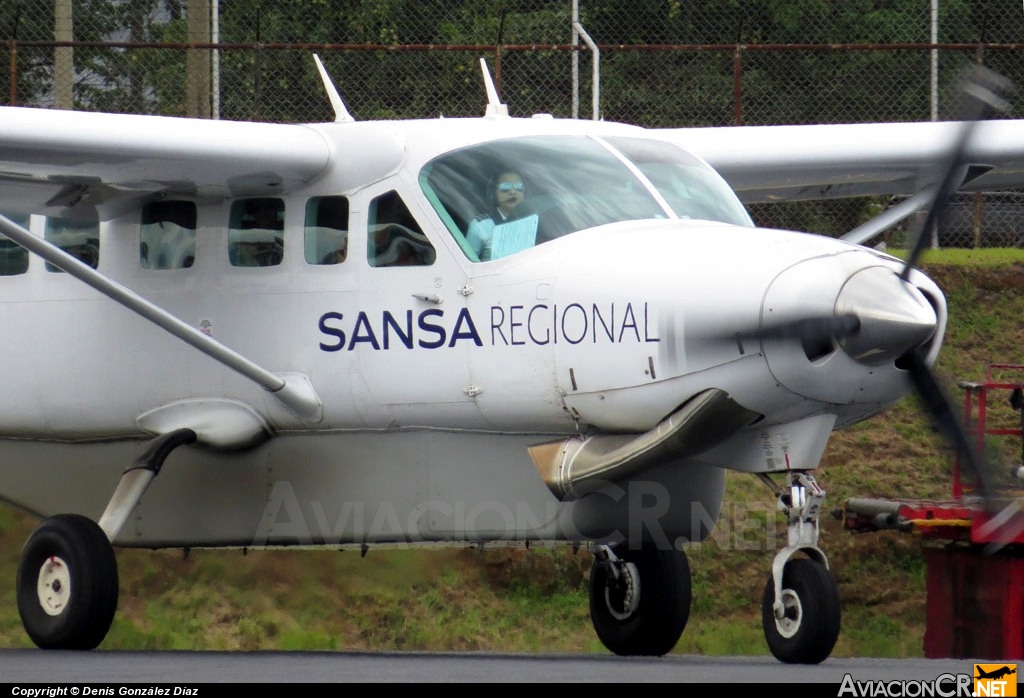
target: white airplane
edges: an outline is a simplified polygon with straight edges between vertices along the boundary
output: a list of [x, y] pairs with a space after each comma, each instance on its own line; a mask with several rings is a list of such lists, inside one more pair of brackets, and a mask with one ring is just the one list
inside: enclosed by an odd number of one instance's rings
[[[663, 655], [674, 647], [689, 617], [691, 586], [684, 544], [707, 538], [722, 506], [726, 468], [766, 479], [788, 521], [789, 543], [776, 554], [763, 598], [764, 628], [770, 652], [786, 663], [817, 663], [829, 656], [840, 630], [839, 598], [817, 535], [825, 494], [812, 477], [832, 431], [876, 415], [930, 376], [947, 320], [942, 290], [913, 266], [860, 244], [938, 195], [936, 167], [956, 151], [952, 182], [989, 190], [1019, 183], [1024, 161], [1024, 122], [984, 122], [956, 152], [959, 124], [649, 130], [622, 124], [508, 116], [485, 72], [488, 110], [483, 118], [355, 122], [326, 77], [336, 123], [287, 125], [7, 108], [0, 113], [0, 300], [5, 388], [0, 410], [0, 498], [44, 518], [24, 547], [17, 582], [18, 607], [27, 633], [40, 648], [94, 648], [105, 638], [118, 604], [115, 546], [152, 548], [435, 545], [564, 543], [594, 550], [589, 606], [598, 637], [621, 655]], [[747, 201], [919, 191], [845, 240], [754, 227], [736, 192]]]

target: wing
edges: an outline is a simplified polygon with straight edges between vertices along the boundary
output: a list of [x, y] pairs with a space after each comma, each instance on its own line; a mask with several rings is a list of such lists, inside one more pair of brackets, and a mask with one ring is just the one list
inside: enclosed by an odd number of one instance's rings
[[[962, 124], [948, 122], [662, 129], [658, 133], [708, 161], [729, 183], [745, 203], [822, 199], [864, 195], [914, 193], [940, 176], [939, 165], [944, 162]], [[973, 133], [966, 150], [970, 166], [965, 174], [964, 190], [994, 190], [1024, 187], [1024, 120], [981, 121]]]
[[219, 121], [150, 116], [122, 115], [8, 107], [0, 109], [0, 210], [12, 213], [54, 213], [82, 207], [95, 208], [102, 218], [109, 218], [148, 197], [161, 194], [213, 197], [280, 194], [316, 177], [328, 164], [332, 151], [320, 132], [310, 126]]

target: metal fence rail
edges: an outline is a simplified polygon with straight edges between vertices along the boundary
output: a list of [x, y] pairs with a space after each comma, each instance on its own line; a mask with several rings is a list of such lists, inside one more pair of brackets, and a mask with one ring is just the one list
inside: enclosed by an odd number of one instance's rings
[[[7, 47], [8, 61], [0, 61], [0, 103], [91, 110], [285, 122], [327, 121], [333, 117], [310, 54], [318, 52], [357, 120], [481, 115], [486, 99], [477, 61], [485, 56], [512, 115], [590, 116], [595, 101], [601, 118], [650, 126], [829, 123], [926, 120], [946, 117], [958, 76], [969, 63], [983, 63], [1024, 86], [1024, 9], [1018, 0], [967, 3], [933, 0], [783, 4], [763, 0], [702, 2], [562, 0], [509, 0], [426, 3], [403, 0], [230, 0], [8, 0], [0, 3], [0, 42]], [[841, 235], [879, 205], [876, 200], [858, 199], [827, 204], [773, 204], [752, 209], [759, 223]], [[971, 217], [983, 223], [972, 245], [1016, 245], [1017, 207], [1004, 197]], [[1024, 115], [1024, 89], [1011, 98], [1016, 113]], [[591, 48], [574, 26], [595, 42]]]

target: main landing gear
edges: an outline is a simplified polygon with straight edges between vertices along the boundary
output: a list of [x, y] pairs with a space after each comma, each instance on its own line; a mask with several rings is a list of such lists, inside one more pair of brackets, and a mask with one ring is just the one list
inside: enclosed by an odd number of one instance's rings
[[119, 588], [117, 565], [111, 542], [116, 536], [173, 449], [196, 440], [196, 434], [190, 429], [180, 429], [155, 438], [142, 456], [125, 471], [99, 523], [78, 514], [62, 514], [46, 518], [30, 536], [23, 550], [17, 574], [17, 604], [24, 628], [31, 639], [39, 648], [87, 650], [97, 647], [107, 634], [116, 611]]
[[[776, 554], [762, 600], [762, 625], [770, 652], [781, 662], [796, 664], [817, 664], [828, 658], [840, 633], [840, 607], [837, 587], [829, 571], [826, 557], [818, 547], [819, 521], [825, 495], [812, 476], [804, 472], [787, 472], [788, 488], [778, 489], [767, 475], [760, 476], [778, 495], [778, 509], [787, 515], [789, 544]], [[633, 550], [624, 543], [613, 548], [606, 545], [597, 546], [591, 571], [589, 591], [591, 619], [599, 639], [611, 651], [620, 655], [661, 656], [672, 650], [686, 626], [691, 604], [691, 577], [685, 552], [677, 550], [662, 550], [646, 544]]]
[[[819, 519], [825, 495], [812, 476], [804, 472], [789, 472], [788, 488], [778, 492], [778, 508], [787, 515], [789, 544], [778, 552], [773, 562], [772, 574], [767, 581], [762, 602], [762, 625], [770, 651], [781, 662], [796, 664], [817, 664], [829, 656], [839, 636], [841, 615], [837, 587], [829, 571], [826, 557], [818, 547]], [[774, 491], [776, 485], [765, 475], [761, 476]], [[792, 558], [797, 551], [806, 554], [807, 558]]]
[[118, 593], [118, 573], [113, 549], [106, 535], [95, 522], [83, 516], [71, 514], [48, 517], [32, 534], [24, 547], [17, 575], [17, 599], [19, 612], [28, 635], [38, 647], [50, 649], [92, 649], [100, 643], [109, 629], [116, 609]]
[[685, 552], [676, 549], [663, 550], [647, 545], [635, 550], [628, 548], [624, 543], [614, 548], [604, 545], [597, 547], [590, 577], [589, 592], [591, 619], [598, 637], [607, 648], [618, 655], [660, 656], [669, 652], [678, 641], [688, 620], [692, 596], [690, 571]]

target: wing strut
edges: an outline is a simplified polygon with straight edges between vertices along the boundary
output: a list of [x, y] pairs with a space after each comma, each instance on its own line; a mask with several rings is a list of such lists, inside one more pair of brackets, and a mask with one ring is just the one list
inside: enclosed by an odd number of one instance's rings
[[0, 214], [0, 232], [22, 247], [82, 281], [99, 292], [161, 328], [224, 365], [251, 380], [270, 393], [299, 417], [312, 422], [319, 422], [322, 418], [322, 403], [311, 386], [303, 380], [291, 377], [286, 379], [265, 369], [186, 323], [122, 285], [110, 279], [48, 241], [36, 236], [4, 216]]
[[864, 245], [872, 238], [912, 215], [925, 209], [935, 196], [931, 188], [925, 188], [902, 202], [891, 207], [880, 214], [842, 236], [842, 240], [853, 244]]

